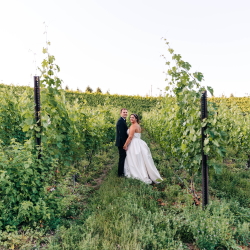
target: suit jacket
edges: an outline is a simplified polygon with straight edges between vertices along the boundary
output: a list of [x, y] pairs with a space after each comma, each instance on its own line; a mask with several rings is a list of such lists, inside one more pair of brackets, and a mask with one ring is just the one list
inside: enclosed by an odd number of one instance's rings
[[123, 147], [123, 146], [125, 143], [128, 137], [127, 132], [128, 127], [127, 126], [126, 121], [121, 117], [120, 117], [117, 122], [116, 127], [116, 144], [114, 144], [118, 147]]

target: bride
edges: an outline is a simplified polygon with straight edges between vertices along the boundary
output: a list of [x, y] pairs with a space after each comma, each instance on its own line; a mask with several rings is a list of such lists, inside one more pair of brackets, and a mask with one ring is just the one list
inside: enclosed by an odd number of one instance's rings
[[154, 183], [159, 183], [162, 179], [159, 173], [154, 164], [149, 147], [147, 145], [144, 141], [140, 139], [141, 137], [141, 128], [139, 124], [139, 119], [137, 114], [131, 114], [130, 119], [131, 125], [127, 132], [128, 133], [128, 137], [123, 147], [126, 151], [126, 155], [124, 167], [124, 175], [127, 177], [138, 179], [148, 184]]

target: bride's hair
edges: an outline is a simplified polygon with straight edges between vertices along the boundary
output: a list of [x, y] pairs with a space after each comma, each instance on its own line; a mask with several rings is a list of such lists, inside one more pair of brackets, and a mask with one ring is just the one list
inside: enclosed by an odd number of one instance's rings
[[140, 122], [139, 118], [137, 114], [130, 114], [132, 115], [136, 118], [138, 125]]

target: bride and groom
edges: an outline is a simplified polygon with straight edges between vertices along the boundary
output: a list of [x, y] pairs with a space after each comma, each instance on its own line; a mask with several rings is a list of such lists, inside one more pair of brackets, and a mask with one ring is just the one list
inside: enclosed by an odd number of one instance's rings
[[137, 114], [131, 114], [130, 117], [131, 126], [128, 129], [126, 122], [126, 118], [128, 114], [127, 109], [122, 108], [120, 114], [121, 116], [117, 122], [116, 127], [116, 145], [119, 151], [118, 176], [120, 177], [125, 176], [125, 177], [138, 179], [150, 185], [152, 182], [157, 183], [162, 179], [159, 173], [154, 164], [150, 150], [145, 142], [141, 138], [141, 128], [139, 124], [139, 118]]

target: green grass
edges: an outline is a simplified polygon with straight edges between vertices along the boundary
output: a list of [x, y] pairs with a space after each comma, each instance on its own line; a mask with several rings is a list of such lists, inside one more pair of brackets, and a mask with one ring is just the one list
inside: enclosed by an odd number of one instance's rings
[[[116, 177], [116, 169], [114, 168], [106, 180], [92, 198], [88, 207], [82, 215], [85, 220], [83, 224], [72, 224], [70, 228], [60, 227], [57, 232], [56, 236], [52, 238], [48, 245], [48, 249], [52, 250], [67, 249], [84, 250], [101, 249], [142, 249], [146, 250], [159, 249], [188, 249], [185, 243], [195, 243], [201, 249], [237, 249], [238, 244], [243, 244], [247, 245], [250, 238], [249, 231], [249, 224], [236, 222], [234, 213], [232, 211], [229, 203], [222, 201], [216, 201], [212, 202], [205, 211], [198, 207], [185, 203], [175, 204], [175, 206], [162, 206], [158, 200], [166, 201], [162, 197], [162, 191], [159, 191], [152, 186], [148, 185], [136, 180], [121, 178]], [[174, 193], [171, 189], [169, 193], [165, 190], [167, 196]], [[87, 212], [87, 216], [83, 215]]]
[[[212, 190], [222, 195], [211, 197], [209, 206], [203, 211], [201, 205], [196, 206], [187, 186], [180, 182], [179, 175], [184, 181], [188, 174], [183, 171], [179, 171], [176, 162], [166, 160], [158, 145], [154, 144], [145, 132], [143, 138], [150, 146], [153, 157], [165, 180], [160, 185], [149, 185], [137, 180], [117, 177], [118, 152], [116, 147], [111, 147], [108, 152], [97, 155], [93, 161], [93, 167], [84, 162], [78, 166], [78, 178], [74, 188], [71, 183], [68, 187], [70, 191], [68, 195], [76, 195], [65, 217], [61, 219], [61, 223], [55, 231], [39, 229], [32, 231], [23, 231], [23, 236], [27, 236], [26, 240], [18, 238], [22, 236], [16, 232], [5, 235], [5, 239], [12, 236], [9, 241], [18, 249], [36, 250], [40, 249], [57, 250], [138, 250], [175, 250], [190, 249], [187, 244], [200, 249], [212, 250], [217, 249], [243, 249], [238, 246], [249, 247], [250, 238], [249, 221], [250, 209], [247, 203], [240, 203], [236, 192], [231, 197], [228, 191], [224, 196], [221, 187], [226, 184], [229, 190], [240, 188], [250, 176], [239, 169], [235, 173], [213, 177]], [[102, 174], [101, 169], [110, 170], [99, 188], [95, 185], [100, 182], [97, 178]], [[220, 178], [222, 184], [215, 182], [216, 178]], [[33, 231], [35, 238], [30, 237]], [[242, 193], [247, 197], [246, 190]], [[232, 181], [233, 174], [236, 180]], [[10, 243], [8, 247], [0, 249], [9, 249]]]
[[[239, 203], [233, 199], [231, 200], [221, 198], [220, 200], [216, 198], [212, 200], [206, 210], [202, 210], [201, 205], [198, 206], [194, 205], [193, 198], [186, 186], [181, 184], [175, 173], [179, 173], [183, 179], [187, 173], [175, 171], [174, 163], [168, 162], [153, 142], [150, 145], [154, 159], [158, 159], [158, 166], [165, 178], [163, 182], [157, 186], [147, 185], [137, 180], [116, 177], [117, 167], [117, 152], [114, 151], [115, 160], [112, 170], [105, 181], [89, 201], [87, 209], [83, 211], [81, 219], [82, 224], [73, 224], [68, 228], [64, 227], [60, 227], [57, 232], [56, 236], [52, 238], [47, 246], [49, 250], [66, 249], [87, 250], [138, 249], [148, 250], [161, 249], [189, 249], [187, 243], [190, 243], [198, 249], [243, 249], [238, 246], [248, 246], [250, 239], [248, 215], [250, 211], [248, 207], [241, 207]], [[150, 139], [146, 133], [143, 138], [149, 143]]]
[[68, 229], [64, 227], [60, 228], [58, 232], [58, 236], [52, 239], [48, 249], [139, 249], [165, 249], [182, 249], [182, 242], [174, 239], [175, 231], [172, 227], [173, 225], [173, 216], [166, 216], [165, 211], [159, 208], [157, 200], [161, 198], [161, 192], [154, 190], [152, 185], [147, 185], [137, 180], [121, 178], [116, 177], [116, 169], [114, 168], [104, 183], [92, 199], [87, 212], [90, 216], [86, 220], [83, 225], [75, 225]]
[[215, 195], [219, 198], [223, 198], [232, 199], [238, 202], [240, 206], [245, 207], [250, 207], [250, 171], [243, 168], [236, 168], [232, 169], [229, 167], [225, 167], [222, 173], [214, 176], [214, 177], [210, 182], [211, 187], [213, 195]]

